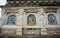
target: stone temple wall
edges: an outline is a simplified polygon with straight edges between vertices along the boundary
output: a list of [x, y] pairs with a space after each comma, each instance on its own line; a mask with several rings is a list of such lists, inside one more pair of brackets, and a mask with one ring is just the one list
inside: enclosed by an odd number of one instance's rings
[[[30, 33], [33, 33], [34, 34], [34, 31], [35, 31], [35, 34], [39, 34], [40, 33], [41, 35], [48, 35], [48, 34], [52, 34], [53, 33], [53, 34], [56, 34], [57, 32], [60, 32], [59, 29], [56, 28], [59, 28], [59, 25], [60, 25], [59, 18], [60, 18], [59, 16], [59, 9], [60, 7], [6, 7], [6, 8], [2, 8], [2, 22], [1, 22], [2, 24], [1, 24], [2, 31], [1, 31], [3, 34], [9, 34], [10, 33], [10, 34], [15, 34], [15, 35], [23, 35], [23, 32], [24, 32], [24, 34], [26, 34], [30, 32]], [[32, 14], [32, 12], [34, 13], [34, 12], [39, 12], [37, 13], [38, 15], [35, 14], [38, 17], [40, 16], [40, 18], [37, 20], [38, 24], [36, 25], [36, 26], [29, 26], [26, 24], [27, 21], [26, 21], [26, 19], [25, 19], [26, 17], [25, 17], [28, 13], [25, 12], [30, 12]], [[46, 18], [49, 13], [48, 13], [49, 11], [54, 11], [55, 12], [55, 11], [58, 11], [57, 13], [50, 13], [50, 14], [55, 14], [57, 17], [59, 17], [59, 18], [57, 18], [58, 19], [58, 24], [57, 24], [58, 26], [55, 25], [53, 26], [53, 25], [51, 25], [49, 26], [48, 21], [47, 21], [48, 19]], [[10, 13], [13, 14], [17, 16], [17, 20], [15, 25], [7, 25], [6, 22], [9, 13], [10, 14]], [[31, 28], [34, 29], [35, 28], [35, 30], [33, 31], [31, 29], [26, 31], [24, 29], [27, 28], [28, 29]], [[41, 23], [39, 22], [39, 19], [40, 19]], [[51, 27], [53, 30], [51, 30]], [[37, 25], [39, 25], [38, 27]], [[52, 31], [50, 32], [50, 30]], [[25, 33], [25, 32], [27, 32], [27, 33]], [[46, 11], [48, 11], [46, 12]], [[55, 27], [57, 27], [55, 28]], [[25, 15], [25, 16], [24, 15]], [[41, 18], [41, 19], [40, 18]], [[40, 24], [40, 25], [39, 24]], [[7, 29], [8, 28], [8, 29]], [[50, 28], [50, 29], [49, 28]], [[37, 30], [38, 29], [38, 30]], [[55, 30], [54, 30], [55, 29]], [[40, 31], [39, 31], [40, 30]], [[53, 31], [54, 30], [54, 31]], [[58, 30], [58, 31], [57, 30]], [[25, 31], [25, 32], [24, 32]], [[55, 31], [56, 31], [56, 32]]]

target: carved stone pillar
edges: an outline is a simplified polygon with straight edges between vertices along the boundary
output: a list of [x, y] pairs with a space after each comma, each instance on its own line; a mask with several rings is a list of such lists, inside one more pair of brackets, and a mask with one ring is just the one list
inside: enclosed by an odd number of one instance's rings
[[19, 9], [18, 13], [18, 17], [17, 21], [18, 19], [17, 23], [16, 34], [18, 35], [22, 35], [22, 21], [23, 19], [22, 18], [24, 10], [25, 9]]
[[44, 9], [42, 8], [39, 9], [41, 14], [40, 16], [41, 22], [41, 33], [42, 35], [46, 35], [47, 34], [46, 30], [47, 32], [45, 24], [45, 19], [44, 14], [45, 16]]

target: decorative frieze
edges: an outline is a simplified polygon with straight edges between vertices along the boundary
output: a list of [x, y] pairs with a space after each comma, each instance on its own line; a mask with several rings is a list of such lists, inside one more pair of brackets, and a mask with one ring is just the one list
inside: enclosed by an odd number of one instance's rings
[[47, 35], [47, 29], [41, 29], [41, 35]]
[[27, 6], [60, 6], [60, 2], [52, 1], [8, 1], [6, 5], [7, 6], [12, 7], [10, 6], [15, 7], [19, 6], [17, 7], [22, 6], [24, 6], [22, 7]]
[[3, 29], [1, 32], [1, 34], [16, 34], [16, 30], [14, 29]]
[[37, 8], [29, 8], [24, 10], [26, 11], [24, 12], [28, 12], [33, 13], [31, 12], [35, 13], [33, 12], [39, 12], [39, 9]]

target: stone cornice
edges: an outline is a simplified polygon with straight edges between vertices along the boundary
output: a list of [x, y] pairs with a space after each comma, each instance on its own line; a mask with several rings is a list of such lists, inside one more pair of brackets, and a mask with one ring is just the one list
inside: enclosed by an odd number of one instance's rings
[[36, 6], [34, 7], [39, 6], [60, 6], [60, 2], [52, 1], [8, 1], [5, 6], [6, 7], [27, 7], [25, 6], [31, 7], [31, 6], [33, 7]]

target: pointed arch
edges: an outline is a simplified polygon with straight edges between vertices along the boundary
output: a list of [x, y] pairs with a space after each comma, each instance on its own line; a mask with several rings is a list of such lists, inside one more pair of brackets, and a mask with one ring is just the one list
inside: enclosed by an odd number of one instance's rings
[[27, 20], [27, 24], [30, 25], [35, 25], [36, 23], [36, 19], [34, 15], [33, 14], [29, 14], [31, 15], [28, 15]]

